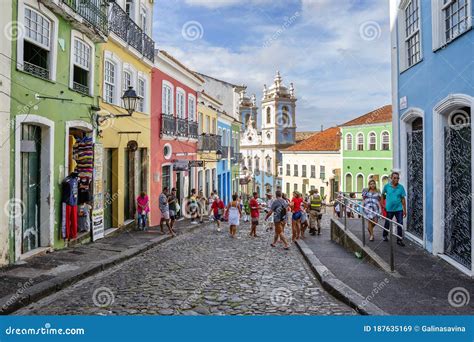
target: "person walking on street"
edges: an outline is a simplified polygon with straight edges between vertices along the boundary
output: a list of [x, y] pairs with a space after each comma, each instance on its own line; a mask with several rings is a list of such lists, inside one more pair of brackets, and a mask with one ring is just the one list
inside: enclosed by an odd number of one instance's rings
[[[266, 195], [267, 196], [267, 200], [266, 204], [265, 213], [268, 213], [271, 207], [274, 200], [272, 197], [272, 195], [269, 191]], [[273, 216], [274, 215], [270, 216], [268, 220], [266, 220], [266, 232], [273, 229]]]
[[273, 202], [271, 207], [265, 218], [266, 220], [273, 214], [274, 219], [275, 233], [273, 242], [270, 246], [275, 247], [278, 240], [282, 241], [285, 250], [289, 250], [289, 246], [284, 234], [284, 227], [287, 221], [287, 215], [288, 205], [287, 201], [282, 198], [282, 191], [276, 191], [276, 198]]
[[169, 232], [169, 233], [173, 238], [175, 235], [175, 233], [172, 228], [170, 224], [170, 214], [169, 210], [168, 197], [169, 191], [168, 187], [165, 187], [159, 197], [159, 205], [161, 213], [160, 225], [161, 231], [164, 234], [163, 222], [165, 222], [168, 228]]
[[374, 241], [374, 229], [375, 225], [378, 221], [378, 218], [381, 213], [381, 201], [382, 197], [380, 193], [377, 188], [375, 180], [371, 179], [368, 184], [368, 189], [364, 189], [362, 193], [364, 212], [368, 220], [369, 241]]
[[211, 212], [212, 210], [214, 220], [216, 223], [217, 227], [217, 231], [220, 232], [220, 226], [223, 216], [225, 207], [224, 202], [220, 199], [218, 195], [215, 195], [214, 198], [210, 211], [209, 216], [211, 216]]
[[171, 194], [169, 194], [168, 199], [169, 210], [170, 218], [170, 224], [172, 230], [173, 228], [177, 218], [179, 205], [177, 200], [176, 193], [176, 188], [172, 188], [171, 190]]
[[[320, 222], [322, 217], [321, 210], [322, 204], [322, 200], [318, 190], [316, 189], [311, 191], [309, 199], [310, 213], [310, 231], [309, 231], [311, 235], [316, 235], [316, 230], [319, 236], [321, 232], [321, 226]], [[316, 229], [317, 226], [317, 230]]]
[[292, 215], [292, 241], [294, 242], [300, 238], [301, 230], [301, 220], [302, 212], [301, 214], [303, 200], [302, 196], [296, 191], [293, 193], [293, 197], [290, 203], [291, 210], [293, 214]]
[[249, 236], [252, 237], [257, 237], [256, 230], [259, 223], [260, 210], [260, 206], [257, 200], [258, 196], [258, 192], [253, 192], [253, 196], [250, 200], [249, 202], [251, 217], [251, 230]]
[[[387, 219], [391, 220], [395, 217], [398, 224], [397, 227], [397, 244], [403, 247], [405, 246], [403, 239], [403, 218], [406, 217], [406, 192], [403, 186], [399, 182], [400, 174], [394, 170], [391, 175], [391, 182], [387, 183], [383, 188], [382, 195], [386, 201], [386, 205]], [[388, 242], [388, 233], [390, 225], [390, 221], [385, 220], [385, 229], [383, 232], [383, 240]]]
[[138, 221], [137, 225], [139, 230], [141, 230], [146, 231], [147, 225], [147, 216], [150, 210], [149, 205], [149, 198], [143, 190], [136, 199], [137, 203], [137, 215]]
[[237, 194], [233, 194], [235, 195], [232, 195], [232, 200], [227, 206], [227, 213], [230, 229], [230, 234], [232, 238], [236, 238], [237, 227], [239, 224], [241, 213], [240, 203], [239, 203]]
[[205, 209], [207, 205], [207, 200], [204, 196], [203, 192], [201, 191], [199, 191], [197, 198], [198, 213], [199, 223], [203, 224], [203, 219], [206, 211]]

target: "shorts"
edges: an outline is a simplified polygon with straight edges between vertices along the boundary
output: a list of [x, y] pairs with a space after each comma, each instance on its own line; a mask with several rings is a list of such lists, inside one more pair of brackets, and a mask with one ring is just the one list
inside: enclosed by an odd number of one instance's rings
[[258, 225], [259, 223], [259, 222], [258, 218], [251, 218], [251, 221], [252, 225]]
[[175, 210], [171, 210], [170, 208], [169, 215], [171, 220], [175, 220], [176, 218], [176, 212]]
[[169, 220], [170, 218], [170, 213], [169, 211], [165, 211], [161, 213], [161, 218], [165, 220]]
[[221, 214], [214, 214], [214, 220], [216, 221], [220, 221], [221, 219]]
[[293, 213], [292, 218], [293, 220], [297, 220], [301, 219], [302, 215], [301, 211], [300, 211]]

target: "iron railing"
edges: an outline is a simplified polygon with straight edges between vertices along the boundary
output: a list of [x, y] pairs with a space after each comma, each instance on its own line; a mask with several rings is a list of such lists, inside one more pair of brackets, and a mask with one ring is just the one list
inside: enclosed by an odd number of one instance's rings
[[[366, 242], [365, 221], [371, 221], [374, 225], [374, 227], [378, 227], [387, 232], [389, 236], [390, 251], [389, 260], [390, 268], [391, 272], [395, 272], [394, 249], [395, 238], [400, 239], [404, 238], [394, 232], [394, 227], [401, 227], [403, 230], [403, 225], [382, 215], [381, 214], [366, 207], [361, 203], [361, 199], [353, 198], [348, 197], [342, 194], [336, 194], [335, 202], [339, 203], [341, 206], [341, 215], [343, 216], [344, 230], [347, 230], [347, 209], [351, 212], [359, 215], [362, 221], [362, 243], [365, 248]], [[388, 229], [378, 223], [379, 219], [383, 219], [390, 224]], [[374, 220], [367, 217], [366, 213], [371, 213], [377, 217], [377, 221]]]
[[73, 10], [83, 18], [90, 24], [104, 34], [108, 35], [109, 31], [107, 15], [107, 2], [104, 0], [63, 0], [61, 1]]
[[88, 95], [89, 93], [89, 87], [85, 85], [75, 82], [73, 82], [73, 90], [74, 90], [83, 94]]
[[176, 118], [176, 126], [177, 130], [176, 132], [178, 136], [184, 137], [188, 137], [189, 132], [188, 131], [188, 120], [184, 118]]
[[23, 65], [23, 71], [43, 79], [48, 80], [50, 79], [50, 72], [49, 70], [36, 65], [28, 62], [24, 62]]
[[188, 123], [189, 129], [189, 137], [192, 138], [197, 139], [198, 137], [198, 123], [196, 122], [191, 121]]
[[204, 135], [200, 135], [198, 138], [198, 150], [201, 151], [214, 151], [221, 150], [221, 141], [222, 137], [220, 135], [206, 134]]
[[176, 121], [174, 116], [172, 115], [166, 114], [162, 114], [161, 117], [161, 134], [164, 135], [175, 135], [176, 133]]
[[129, 45], [131, 46], [141, 53], [146, 58], [153, 62], [154, 60], [154, 42], [128, 15], [116, 2], [112, 3], [110, 20], [109, 25], [110, 30], [114, 33]]

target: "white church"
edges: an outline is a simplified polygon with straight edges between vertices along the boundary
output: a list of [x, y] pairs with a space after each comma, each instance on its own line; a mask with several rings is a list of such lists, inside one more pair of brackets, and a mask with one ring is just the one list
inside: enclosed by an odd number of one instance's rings
[[[254, 191], [258, 192], [260, 197], [264, 197], [267, 192], [274, 192], [282, 187], [282, 181], [281, 150], [295, 144], [296, 130], [295, 112], [296, 108], [296, 98], [293, 83], [286, 87], [283, 83], [281, 75], [278, 71], [270, 88], [264, 84], [260, 121], [257, 117], [257, 109], [255, 94], [250, 98], [246, 96], [245, 90], [240, 93], [239, 109], [242, 123], [242, 129], [240, 145], [241, 159], [241, 182], [242, 192], [249, 194]], [[257, 128], [257, 122], [261, 123], [261, 127]]]

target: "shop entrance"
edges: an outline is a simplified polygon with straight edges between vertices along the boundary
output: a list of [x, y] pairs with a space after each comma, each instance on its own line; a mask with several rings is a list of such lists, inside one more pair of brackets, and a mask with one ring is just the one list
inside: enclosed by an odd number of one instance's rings
[[22, 214], [22, 239], [21, 252], [25, 253], [40, 247], [40, 226], [41, 218], [40, 213], [41, 173], [41, 168], [40, 164], [41, 156], [41, 137], [42, 131], [41, 127], [34, 125], [22, 124], [21, 141], [21, 200], [23, 204], [24, 210]]
[[115, 197], [113, 188], [114, 190], [113, 170], [115, 170], [113, 159], [114, 149], [106, 148], [108, 149], [104, 149], [104, 160], [103, 164], [104, 166], [103, 177], [104, 205], [104, 228], [105, 230], [113, 227], [114, 224], [113, 219], [113, 206]]

